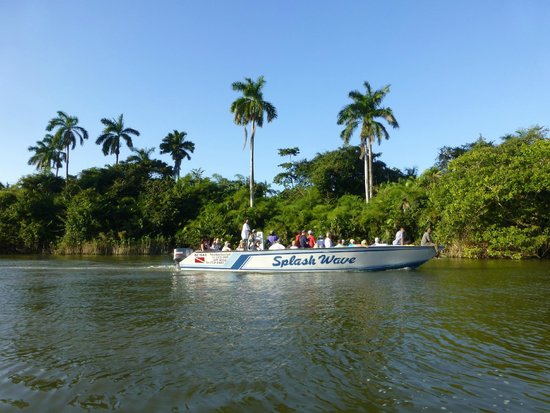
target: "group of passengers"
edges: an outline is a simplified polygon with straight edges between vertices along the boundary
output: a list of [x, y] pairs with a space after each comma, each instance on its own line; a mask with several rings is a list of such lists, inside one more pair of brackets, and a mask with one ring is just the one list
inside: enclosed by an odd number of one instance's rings
[[211, 244], [208, 238], [203, 238], [200, 244], [200, 250], [205, 252], [208, 251], [231, 251], [230, 245], [229, 241], [226, 241], [223, 246], [222, 246], [220, 238], [214, 238]]
[[[360, 243], [351, 238], [348, 243], [343, 239], [338, 240], [336, 244], [333, 241], [331, 233], [327, 232], [324, 237], [320, 235], [316, 238], [312, 230], [302, 230], [298, 232], [287, 248], [273, 230], [267, 238], [267, 246], [269, 250], [320, 248], [369, 247], [367, 240], [362, 240]], [[246, 219], [243, 225], [241, 233], [241, 239], [235, 251], [247, 251], [263, 250], [264, 246], [261, 238], [258, 237], [255, 229], [250, 228], [248, 219]], [[200, 247], [200, 251], [232, 251], [231, 246], [229, 241], [225, 241], [222, 246], [221, 238], [214, 238], [211, 245], [208, 238], [204, 238], [201, 242]], [[391, 245], [406, 245], [410, 243], [406, 233], [402, 226], [397, 232]], [[422, 237], [421, 245], [438, 246], [431, 240], [431, 228], [427, 228]], [[370, 246], [381, 246], [388, 245], [376, 237], [374, 241]]]
[[[367, 240], [363, 240], [358, 244], [354, 239], [350, 239], [348, 244], [343, 238], [334, 244], [331, 233], [327, 232], [324, 237], [320, 234], [317, 238], [311, 230], [308, 231], [304, 230], [298, 231], [288, 248], [283, 244], [280, 239], [273, 230], [267, 238], [267, 246], [269, 250], [294, 249], [317, 248], [323, 248], [362, 247], [369, 247]], [[247, 250], [254, 250], [263, 249], [263, 246], [256, 236], [256, 231], [250, 228], [248, 218], [243, 225], [241, 233], [241, 241], [237, 249], [238, 251]], [[377, 237], [373, 245], [387, 245], [381, 242]]]

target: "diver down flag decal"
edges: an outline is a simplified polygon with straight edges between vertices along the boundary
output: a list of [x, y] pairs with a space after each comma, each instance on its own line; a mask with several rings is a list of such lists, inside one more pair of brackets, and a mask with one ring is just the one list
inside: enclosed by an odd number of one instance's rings
[[205, 262], [205, 257], [203, 256], [196, 256], [195, 259], [195, 263], [197, 263], [204, 264]]

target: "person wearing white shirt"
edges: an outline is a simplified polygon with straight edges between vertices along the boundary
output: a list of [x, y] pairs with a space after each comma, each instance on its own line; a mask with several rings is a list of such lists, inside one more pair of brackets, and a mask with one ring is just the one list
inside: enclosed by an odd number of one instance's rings
[[326, 234], [326, 238], [324, 240], [324, 247], [327, 248], [332, 248], [333, 246], [333, 245], [330, 232], [327, 232]]
[[247, 241], [248, 241], [249, 236], [250, 232], [250, 228], [248, 219], [246, 219], [243, 225], [241, 233], [241, 239]]

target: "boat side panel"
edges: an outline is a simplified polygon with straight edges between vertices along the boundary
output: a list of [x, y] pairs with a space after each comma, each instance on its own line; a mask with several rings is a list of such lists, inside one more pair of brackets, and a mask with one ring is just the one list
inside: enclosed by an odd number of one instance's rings
[[407, 267], [414, 268], [431, 259], [435, 254], [435, 249], [431, 247], [400, 247], [391, 246], [387, 247], [355, 248], [267, 251], [245, 252], [195, 252], [182, 261], [180, 268], [188, 270], [209, 270], [255, 272], [340, 271], [370, 271], [403, 268]]

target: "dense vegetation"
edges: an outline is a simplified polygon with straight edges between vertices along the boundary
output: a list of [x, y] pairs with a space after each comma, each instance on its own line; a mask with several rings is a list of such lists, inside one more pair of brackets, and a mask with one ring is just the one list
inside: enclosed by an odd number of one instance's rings
[[[249, 180], [239, 176], [232, 180], [218, 175], [203, 177], [202, 170], [194, 170], [178, 179], [180, 164], [176, 162], [177, 169], [150, 157], [152, 150], [137, 150], [135, 155], [106, 168], [92, 168], [64, 179], [46, 171], [21, 178], [17, 184], [10, 187], [0, 185], [0, 253], [115, 254], [137, 254], [166, 253], [175, 246], [197, 246], [201, 237], [221, 237], [236, 243], [245, 217], [256, 229], [275, 230], [287, 243], [298, 229], [313, 229], [317, 234], [329, 231], [337, 238], [373, 240], [375, 236], [390, 242], [399, 226], [404, 226], [411, 238], [417, 242], [428, 225], [433, 227], [435, 240], [446, 245], [449, 255], [468, 257], [549, 257], [550, 243], [550, 143], [545, 128], [535, 127], [506, 137], [498, 144], [481, 140], [456, 148], [442, 148], [435, 166], [417, 178], [415, 171], [401, 171], [387, 166], [374, 154], [372, 170], [373, 198], [365, 204], [364, 171], [361, 146], [348, 146], [316, 155], [313, 159], [291, 160], [300, 152], [298, 148], [281, 149], [280, 154], [290, 157], [274, 181], [285, 188], [280, 191], [273, 191], [267, 182], [254, 185], [254, 209], [249, 206]], [[118, 156], [117, 144], [103, 148]], [[64, 144], [67, 159], [71, 141]]]

